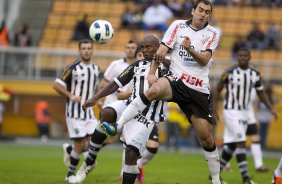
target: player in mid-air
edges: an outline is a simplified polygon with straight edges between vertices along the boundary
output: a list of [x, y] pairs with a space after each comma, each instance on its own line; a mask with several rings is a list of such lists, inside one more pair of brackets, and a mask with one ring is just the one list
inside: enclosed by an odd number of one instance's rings
[[[223, 111], [225, 127], [224, 130], [224, 145], [221, 158], [220, 160], [221, 168], [225, 167], [232, 157], [233, 153], [235, 153], [241, 175], [242, 176], [243, 184], [255, 184], [250, 178], [248, 173], [246, 149], [246, 140], [247, 122], [251, 122], [255, 122], [254, 115], [250, 113], [248, 107], [251, 102], [252, 94], [251, 96], [252, 90], [256, 90], [257, 94], [259, 98], [265, 105], [273, 115], [277, 119], [277, 115], [272, 107], [269, 100], [266, 95], [264, 91], [260, 74], [256, 69], [252, 68], [249, 64], [251, 58], [251, 54], [249, 49], [245, 48], [240, 48], [237, 55], [238, 65], [237, 64], [231, 67], [225, 72], [223, 73], [214, 93], [215, 103], [219, 95], [224, 87], [226, 90], [224, 101], [224, 109]], [[249, 131], [254, 131], [257, 126], [253, 123], [253, 125]]]
[[[158, 149], [147, 149], [152, 153], [147, 153], [145, 147], [148, 139], [153, 142], [157, 142], [157, 131], [155, 124], [164, 120], [164, 115], [166, 107], [166, 102], [160, 101], [154, 101], [150, 106], [124, 127], [122, 131], [121, 140], [125, 145], [125, 164], [123, 170], [123, 175], [122, 182], [127, 184], [134, 183], [137, 175], [139, 172], [137, 164], [137, 161], [140, 155], [145, 159], [140, 161], [142, 165], [149, 161]], [[104, 108], [101, 114], [101, 121], [106, 121], [109, 123], [114, 123], [121, 113], [126, 107], [139, 93], [143, 93], [149, 86], [146, 80], [146, 78], [150, 69], [151, 62], [154, 54], [158, 48], [159, 44], [159, 39], [153, 35], [149, 35], [144, 37], [141, 43], [141, 50], [145, 59], [136, 61], [127, 67], [123, 72], [92, 98], [85, 103], [84, 107], [86, 108], [94, 105], [99, 99], [116, 91], [119, 87], [123, 87], [131, 81], [133, 84], [132, 95], [127, 101], [117, 101]], [[98, 126], [93, 135], [90, 144], [89, 155], [77, 173], [76, 178], [76, 182], [82, 182], [86, 177], [90, 170], [94, 168], [96, 161], [97, 154], [101, 147], [101, 143], [106, 137], [102, 128]], [[163, 72], [159, 66], [157, 74], [156, 75], [161, 76]], [[100, 142], [96, 143], [98, 139]]]
[[67, 97], [66, 108], [66, 121], [68, 129], [69, 136], [74, 142], [73, 148], [69, 147], [68, 150], [69, 160], [65, 160], [68, 167], [68, 171], [67, 175], [65, 179], [68, 182], [72, 182], [75, 174], [76, 168], [79, 162], [81, 153], [88, 150], [88, 146], [89, 140], [94, 130], [97, 125], [97, 121], [95, 117], [93, 109], [88, 109], [85, 111], [83, 111], [82, 106], [84, 102], [93, 96], [98, 90], [97, 86], [99, 81], [98, 78], [100, 72], [99, 67], [95, 64], [91, 62], [92, 55], [93, 51], [93, 43], [89, 40], [81, 40], [78, 45], [79, 49], [80, 58], [72, 64], [67, 67], [59, 78], [56, 79], [53, 85], [54, 90], [63, 96]]
[[[208, 0], [199, 0], [194, 3], [192, 11], [192, 20], [177, 20], [172, 23], [166, 32], [159, 48], [155, 55], [154, 59], [148, 79], [152, 86], [146, 91], [133, 100], [131, 104], [124, 110], [118, 122], [116, 128], [111, 126], [107, 131], [113, 133], [133, 118], [139, 113], [143, 111], [152, 100], [164, 100], [176, 102], [192, 124], [193, 124], [205, 153], [205, 157], [207, 161], [212, 179], [212, 184], [217, 184], [221, 183], [219, 177], [220, 171], [219, 158], [213, 135], [213, 120], [210, 99], [209, 80], [208, 76], [210, 67], [212, 63], [212, 56], [218, 44], [220, 38], [220, 34], [218, 30], [208, 24], [210, 18], [212, 13], [212, 3]], [[170, 70], [173, 76], [158, 78], [154, 75], [156, 69], [163, 60], [169, 50], [172, 50]]]

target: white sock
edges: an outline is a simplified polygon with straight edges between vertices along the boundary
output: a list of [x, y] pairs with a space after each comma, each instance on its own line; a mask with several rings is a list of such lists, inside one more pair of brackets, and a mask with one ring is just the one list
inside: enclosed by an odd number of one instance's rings
[[250, 147], [251, 148], [251, 152], [254, 160], [255, 167], [256, 169], [262, 166], [263, 166], [262, 156], [262, 152], [260, 143], [252, 143]]
[[122, 128], [125, 123], [132, 119], [144, 110], [147, 106], [148, 105], [144, 104], [140, 97], [140, 95], [133, 100], [123, 112], [121, 116], [117, 122], [117, 129], [118, 131]]
[[139, 168], [146, 164], [150, 161], [152, 160], [155, 155], [154, 153], [151, 153], [147, 148], [143, 151], [142, 156], [141, 158], [137, 160], [137, 164]]
[[282, 177], [282, 157], [281, 157], [278, 165], [274, 172], [276, 176]]
[[123, 147], [122, 160], [122, 166], [120, 176], [124, 175], [123, 174], [123, 173], [125, 166], [125, 149], [126, 147], [123, 143]]
[[214, 151], [210, 152], [204, 150], [205, 156], [206, 159], [208, 163], [209, 169], [212, 179], [213, 184], [217, 184], [218, 183], [220, 184], [219, 176], [220, 174], [220, 169], [219, 156], [217, 148]]

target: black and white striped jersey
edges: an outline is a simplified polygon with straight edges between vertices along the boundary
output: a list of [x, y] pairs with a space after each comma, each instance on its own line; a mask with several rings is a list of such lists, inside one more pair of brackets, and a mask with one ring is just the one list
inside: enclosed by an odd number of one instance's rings
[[225, 98], [224, 103], [224, 109], [241, 110], [245, 109], [249, 107], [250, 103], [252, 103], [252, 90], [263, 90], [263, 87], [260, 74], [257, 70], [251, 67], [245, 70], [241, 69], [238, 65], [234, 65], [224, 73], [221, 77], [222, 82], [224, 82], [226, 90]]
[[75, 62], [67, 67], [59, 78], [54, 81], [65, 87], [69, 91], [73, 94], [81, 97], [81, 103], [75, 103], [68, 99], [66, 103], [66, 117], [78, 119], [83, 120], [94, 118], [94, 112], [92, 108], [89, 108], [85, 111], [82, 110], [82, 106], [84, 102], [94, 96], [95, 91], [99, 80], [98, 76], [99, 76], [100, 71], [99, 67], [95, 64], [84, 64], [79, 60]]
[[[127, 84], [131, 81], [133, 84], [132, 94], [131, 97], [125, 102], [128, 104], [135, 98], [139, 95], [144, 93], [149, 87], [149, 85], [147, 79], [151, 64], [151, 62], [145, 60], [141, 60], [133, 63], [126, 68], [118, 77], [114, 78], [114, 81], [121, 87], [125, 86]], [[151, 102], [151, 103], [141, 114], [145, 116], [151, 120], [156, 122], [160, 122], [164, 121], [164, 117], [166, 113], [167, 106], [167, 102], [163, 101], [155, 100]], [[165, 68], [159, 67], [157, 68], [156, 75], [161, 78], [164, 74]]]

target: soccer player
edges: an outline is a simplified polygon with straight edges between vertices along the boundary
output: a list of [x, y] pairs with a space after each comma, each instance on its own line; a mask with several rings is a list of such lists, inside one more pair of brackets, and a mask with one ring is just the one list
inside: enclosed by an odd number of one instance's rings
[[274, 171], [274, 173], [272, 179], [272, 184], [281, 184], [282, 169], [282, 157], [281, 157], [278, 165]]
[[[204, 150], [205, 155], [209, 168], [213, 184], [220, 184], [219, 175], [220, 171], [219, 158], [213, 135], [213, 120], [210, 102], [209, 78], [208, 77], [210, 67], [212, 63], [212, 56], [219, 42], [220, 34], [218, 30], [208, 24], [210, 18], [212, 13], [212, 3], [208, 0], [197, 0], [192, 10], [192, 20], [177, 20], [172, 23], [166, 32], [159, 48], [155, 55], [154, 59], [148, 79], [149, 83], [153, 85], [146, 91], [133, 100], [131, 104], [124, 110], [117, 124], [117, 130], [143, 110], [154, 100], [163, 100], [176, 102], [193, 125]], [[172, 75], [167, 77], [157, 78], [154, 74], [160, 62], [163, 62], [165, 55], [172, 49], [170, 71]], [[114, 132], [115, 128], [110, 128], [107, 132]]]
[[89, 139], [97, 125], [97, 121], [95, 117], [93, 109], [88, 109], [85, 111], [83, 111], [82, 106], [84, 102], [94, 95], [97, 91], [98, 77], [100, 72], [99, 67], [95, 64], [91, 62], [92, 55], [93, 51], [93, 43], [89, 40], [81, 40], [78, 45], [80, 58], [72, 64], [68, 66], [59, 78], [57, 78], [53, 84], [53, 89], [63, 96], [67, 97], [66, 108], [66, 121], [68, 129], [69, 136], [73, 141], [74, 145], [73, 149], [69, 148], [68, 153], [70, 156], [70, 160], [68, 166], [68, 171], [67, 175], [65, 179], [68, 182], [72, 182], [74, 178], [76, 168], [79, 162], [81, 153], [84, 151], [88, 150]]
[[[266, 95], [265, 94], [261, 79], [260, 73], [249, 65], [249, 62], [251, 58], [251, 54], [249, 49], [245, 48], [240, 48], [237, 55], [238, 65], [237, 64], [230, 68], [222, 74], [221, 78], [217, 85], [214, 95], [214, 102], [216, 102], [219, 95], [224, 87], [226, 90], [224, 105], [224, 109], [223, 111], [225, 127], [224, 130], [224, 145], [220, 162], [221, 168], [225, 167], [232, 157], [233, 153], [235, 152], [240, 172], [242, 176], [243, 184], [251, 184], [255, 183], [250, 179], [248, 172], [247, 164], [246, 147], [246, 137], [247, 123], [248, 121], [253, 122], [254, 117], [252, 117], [248, 110], [249, 104], [251, 101], [251, 93], [253, 89], [255, 89], [259, 98], [266, 106], [268, 108], [275, 118], [277, 118], [277, 113], [273, 109]], [[218, 118], [216, 111], [215, 112], [215, 113]]]
[[[156, 134], [157, 130], [155, 124], [164, 120], [164, 115], [167, 103], [162, 101], [153, 101], [151, 105], [138, 115], [123, 128], [122, 133], [121, 140], [125, 145], [125, 164], [123, 170], [123, 183], [129, 184], [134, 183], [137, 175], [139, 173], [137, 163], [138, 156], [143, 156], [144, 160], [139, 161], [142, 165], [149, 161], [156, 152], [156, 148], [148, 150], [152, 153], [146, 153], [145, 145], [149, 137], [154, 137], [150, 139], [156, 142], [158, 141], [152, 132]], [[144, 37], [141, 43], [141, 50], [145, 59], [137, 61], [128, 66], [123, 72], [98, 93], [84, 104], [85, 108], [92, 106], [101, 98], [115, 92], [119, 87], [123, 87], [131, 81], [133, 82], [132, 96], [127, 101], [117, 101], [104, 108], [101, 114], [101, 121], [106, 121], [109, 123], [114, 123], [119, 118], [121, 113], [132, 100], [139, 94], [144, 92], [149, 86], [146, 80], [154, 53], [156, 52], [159, 46], [159, 39], [155, 36], [149, 35]], [[97, 126], [90, 143], [89, 155], [76, 175], [77, 182], [82, 182], [86, 177], [90, 170], [94, 168], [96, 160], [97, 154], [101, 147], [101, 143], [105, 140], [106, 136], [103, 130], [100, 126]], [[163, 75], [163, 70], [159, 67], [156, 75], [160, 76]], [[111, 113], [113, 109], [115, 113]], [[110, 116], [109, 114], [114, 114]]]

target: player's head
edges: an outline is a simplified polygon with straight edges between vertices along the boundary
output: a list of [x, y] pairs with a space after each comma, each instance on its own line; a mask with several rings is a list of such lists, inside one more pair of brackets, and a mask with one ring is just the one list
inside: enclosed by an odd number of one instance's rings
[[251, 58], [251, 54], [249, 49], [244, 47], [243, 47], [239, 49], [238, 52], [237, 57], [238, 63], [240, 67], [240, 68], [245, 69], [247, 69], [249, 66], [249, 62]]
[[148, 35], [143, 38], [143, 39], [140, 43], [141, 50], [145, 59], [149, 61], [152, 61], [154, 55], [158, 49], [160, 43], [159, 42], [159, 38], [157, 36], [153, 35]]
[[192, 26], [193, 26], [198, 29], [202, 29], [207, 23], [209, 20], [210, 19], [213, 8], [211, 2], [208, 0], [197, 0], [194, 5], [193, 9], [192, 10]]
[[130, 40], [125, 46], [125, 54], [128, 59], [133, 59], [135, 58], [135, 54], [138, 46], [138, 43], [136, 41]]
[[143, 53], [142, 53], [140, 45], [139, 44], [135, 53], [135, 56], [136, 60], [143, 60], [144, 58]]
[[87, 39], [82, 39], [84, 40], [79, 41], [78, 48], [79, 46], [79, 52], [81, 60], [85, 62], [90, 62], [92, 56], [93, 50], [93, 43], [92, 41]]

